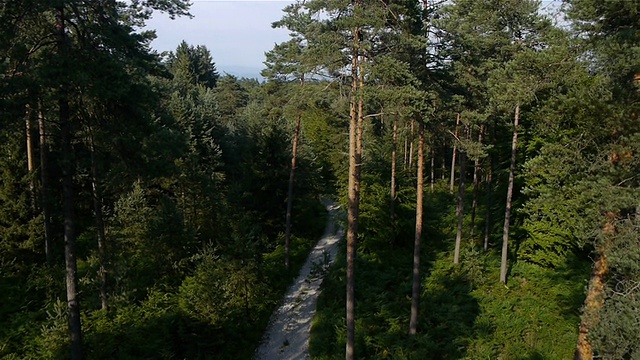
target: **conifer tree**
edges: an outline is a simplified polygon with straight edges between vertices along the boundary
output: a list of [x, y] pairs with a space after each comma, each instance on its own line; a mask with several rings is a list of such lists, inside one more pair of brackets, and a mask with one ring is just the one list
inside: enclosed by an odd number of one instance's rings
[[[577, 40], [584, 50], [583, 55], [590, 61], [585, 66], [598, 85], [592, 92], [601, 93], [599, 97], [591, 99], [587, 107], [599, 107], [598, 116], [587, 116], [583, 121], [593, 127], [589, 134], [595, 146], [584, 149], [581, 153], [593, 152], [598, 160], [589, 167], [599, 169], [591, 172], [592, 178], [583, 180], [587, 189], [591, 186], [597, 187], [597, 193], [587, 190], [573, 201], [585, 201], [584, 228], [591, 229], [591, 233], [575, 232], [582, 236], [580, 243], [592, 240], [595, 256], [595, 260], [582, 313], [582, 321], [575, 355], [575, 359], [590, 359], [596, 355], [605, 358], [622, 358], [638, 356], [637, 333], [630, 324], [638, 320], [636, 313], [624, 311], [637, 305], [637, 286], [638, 273], [628, 260], [635, 257], [639, 238], [637, 229], [638, 219], [638, 190], [640, 186], [637, 177], [630, 175], [639, 171], [637, 152], [640, 124], [638, 117], [638, 89], [637, 74], [640, 68], [640, 62], [636, 55], [640, 46], [640, 39], [638, 30], [640, 6], [635, 2], [600, 2], [588, 0], [565, 1], [569, 17], [573, 22]], [[577, 167], [583, 165], [574, 158], [570, 163]], [[565, 223], [574, 225], [573, 220]], [[599, 234], [594, 240], [593, 233]]]
[[423, 122], [419, 122], [418, 137], [417, 179], [417, 186], [416, 190], [417, 194], [416, 203], [416, 221], [413, 256], [413, 275], [412, 286], [411, 309], [409, 329], [409, 335], [417, 335], [420, 294], [420, 271], [421, 245], [423, 226], [423, 205], [424, 183], [424, 147], [425, 139]]
[[[407, 4], [392, 2], [388, 3], [362, 0], [352, 1], [316, 0], [294, 4], [285, 9], [285, 16], [275, 26], [286, 26], [294, 31], [294, 40], [299, 44], [304, 43], [306, 56], [304, 61], [306, 68], [317, 74], [333, 78], [346, 87], [349, 100], [349, 144], [347, 258], [347, 338], [346, 359], [354, 358], [355, 323], [354, 314], [354, 269], [356, 249], [360, 192], [360, 172], [364, 156], [363, 147], [364, 120], [367, 116], [367, 83], [379, 81], [381, 75], [398, 79], [406, 78], [408, 62], [390, 55], [389, 41], [407, 35], [400, 30], [402, 22], [396, 14], [416, 9], [416, 3], [412, 2]], [[319, 14], [330, 14], [326, 16], [315, 17]], [[412, 16], [411, 21], [417, 20]]]
[[[472, 126], [475, 129], [479, 128], [492, 116], [495, 120], [501, 116], [500, 111], [495, 110], [508, 102], [514, 110], [517, 104], [513, 103], [513, 98], [517, 94], [515, 90], [497, 100], [489, 94], [501, 94], [491, 88], [492, 84], [511, 81], [503, 77], [499, 81], [495, 74], [501, 74], [511, 61], [520, 53], [528, 49], [533, 49], [541, 44], [540, 38], [549, 26], [548, 22], [537, 13], [537, 2], [531, 1], [512, 2], [508, 1], [475, 1], [459, 0], [443, 6], [440, 19], [436, 22], [442, 31], [441, 35], [448, 47], [443, 49], [443, 55], [451, 59], [450, 70], [457, 82], [452, 90], [457, 93], [466, 109], [475, 114]], [[489, 218], [485, 222], [485, 229], [489, 230]], [[485, 150], [480, 150], [477, 159], [481, 158]], [[488, 246], [488, 231], [486, 231], [485, 242]], [[511, 153], [513, 159], [515, 149]], [[486, 145], [478, 148], [486, 148]], [[487, 206], [488, 212], [491, 206]], [[537, 83], [530, 86], [535, 87]]]
[[[262, 72], [263, 76], [276, 80], [278, 79], [285, 80], [292, 78], [300, 83], [300, 89], [299, 94], [303, 94], [306, 73], [310, 71], [304, 65], [309, 61], [304, 59], [306, 47], [302, 44], [303, 36], [301, 32], [310, 22], [310, 18], [302, 14], [298, 14], [300, 17], [295, 24], [284, 21], [273, 25], [282, 26], [286, 23], [289, 28], [292, 39], [284, 43], [275, 46], [274, 49], [266, 54], [267, 61], [266, 62], [267, 68]], [[295, 172], [298, 160], [297, 156], [303, 107], [303, 100], [296, 96], [292, 98], [298, 102], [295, 118], [296, 118], [293, 137], [291, 163], [288, 187], [285, 232], [285, 265], [288, 270], [290, 267], [290, 245], [292, 216], [293, 196]]]

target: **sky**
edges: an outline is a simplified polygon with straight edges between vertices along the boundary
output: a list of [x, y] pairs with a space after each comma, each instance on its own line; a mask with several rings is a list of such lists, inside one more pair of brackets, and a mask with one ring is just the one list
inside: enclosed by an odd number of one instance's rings
[[[183, 17], [172, 20], [166, 15], [157, 12], [147, 24], [147, 28], [156, 30], [157, 37], [152, 43], [152, 47], [159, 52], [175, 50], [183, 39], [190, 45], [204, 45], [210, 50], [219, 73], [223, 74], [226, 72], [241, 77], [251, 77], [260, 78], [259, 72], [263, 69], [264, 53], [272, 49], [274, 44], [289, 40], [288, 31], [284, 29], [272, 29], [271, 24], [275, 21], [280, 20], [283, 14], [282, 9], [289, 4], [294, 3], [294, 0], [192, 0], [191, 14], [193, 18]], [[559, 6], [559, 0], [542, 0], [543, 12], [551, 12]]]
[[263, 69], [264, 53], [272, 49], [274, 44], [288, 40], [288, 31], [284, 29], [272, 29], [271, 23], [281, 19], [284, 7], [294, 2], [293, 0], [193, 0], [190, 12], [194, 17], [190, 19], [186, 17], [178, 18], [172, 20], [164, 14], [156, 13], [147, 23], [147, 29], [155, 29], [157, 37], [152, 43], [152, 48], [160, 52], [174, 50], [183, 39], [190, 45], [204, 45], [210, 50], [219, 73], [223, 74], [227, 72], [240, 77], [259, 77], [259, 72]]

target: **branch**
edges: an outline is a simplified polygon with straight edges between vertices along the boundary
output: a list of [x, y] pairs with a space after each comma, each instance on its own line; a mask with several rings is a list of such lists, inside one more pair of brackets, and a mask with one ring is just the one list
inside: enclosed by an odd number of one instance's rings
[[640, 176], [640, 175], [635, 175], [633, 176], [623, 180], [617, 184], [616, 185], [616, 186], [620, 186], [629, 181], [632, 180], [637, 177]]
[[459, 137], [455, 135], [456, 134], [451, 131], [452, 130], [447, 130], [447, 132], [449, 132], [455, 139], [456, 140], [459, 142], [461, 141]]
[[363, 119], [369, 118], [371, 117], [375, 117], [385, 115], [385, 113], [383, 112], [379, 112], [381, 113], [372, 114], [364, 116], [363, 115]]
[[627, 290], [623, 292], [619, 292], [614, 289], [615, 290], [612, 290], [614, 294], [624, 297], [632, 293], [639, 288], [640, 288], [640, 282], [636, 282], [636, 283], [634, 286]]

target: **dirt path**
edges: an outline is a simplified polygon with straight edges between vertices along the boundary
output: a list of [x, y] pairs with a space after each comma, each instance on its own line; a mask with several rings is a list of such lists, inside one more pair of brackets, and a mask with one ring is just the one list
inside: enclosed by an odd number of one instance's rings
[[340, 210], [338, 206], [328, 201], [323, 201], [329, 213], [328, 222], [323, 235], [309, 255], [298, 276], [285, 295], [283, 303], [272, 315], [269, 325], [265, 333], [261, 344], [254, 356], [254, 360], [268, 360], [309, 359], [308, 350], [311, 322], [315, 313], [317, 298], [320, 292], [319, 288], [328, 267], [335, 260], [338, 250], [338, 242], [343, 236], [343, 229], [336, 227], [336, 218]]

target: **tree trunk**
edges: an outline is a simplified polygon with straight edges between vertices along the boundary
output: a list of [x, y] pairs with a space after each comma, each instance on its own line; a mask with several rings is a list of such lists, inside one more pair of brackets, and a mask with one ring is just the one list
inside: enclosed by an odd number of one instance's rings
[[358, 59], [358, 41], [359, 31], [357, 27], [354, 32], [354, 47], [352, 57], [352, 83], [350, 107], [349, 150], [349, 170], [348, 193], [348, 216], [347, 239], [347, 268], [346, 275], [347, 279], [346, 292], [346, 328], [347, 336], [345, 356], [346, 360], [353, 360], [355, 354], [354, 350], [355, 338], [355, 294], [354, 290], [355, 284], [355, 260], [358, 230], [359, 192], [359, 175], [360, 155], [358, 151], [359, 144], [358, 133], [358, 117], [357, 110], [358, 72], [359, 68]]
[[410, 125], [410, 141], [409, 150], [408, 165], [408, 169], [411, 170], [412, 168], [413, 159], [414, 143], [414, 121], [412, 118]]
[[48, 156], [48, 148], [46, 140], [45, 121], [41, 103], [39, 101], [38, 108], [38, 123], [39, 137], [40, 159], [41, 204], [43, 215], [44, 239], [45, 256], [47, 262], [50, 267], [53, 266], [51, 239], [51, 226], [50, 221], [51, 215], [49, 196], [49, 186], [47, 158]]
[[487, 184], [486, 190], [485, 205], [485, 218], [484, 241], [484, 251], [487, 252], [488, 251], [489, 241], [491, 226], [491, 211], [492, 201], [491, 203], [492, 195], [492, 191], [493, 161], [493, 155], [489, 155], [490, 157], [490, 162], [487, 174], [486, 184]]
[[31, 106], [27, 104], [26, 107], [25, 116], [26, 130], [25, 128], [26, 138], [27, 166], [29, 181], [29, 187], [31, 208], [32, 214], [37, 214], [36, 188], [36, 179], [34, 175], [35, 167], [34, 151], [34, 147], [32, 133], [32, 110]]
[[[492, 226], [491, 225], [491, 212], [492, 202], [493, 180], [494, 156], [490, 151], [489, 156], [489, 165], [487, 173], [486, 183], [485, 214], [484, 244], [484, 251], [487, 252], [489, 245], [489, 240]], [[495, 130], [496, 128], [496, 123], [495, 120], [493, 126], [491, 129], [491, 141], [495, 146], [496, 140]]]
[[243, 296], [245, 312], [245, 319], [246, 323], [251, 324], [253, 323], [251, 314], [251, 310], [249, 298], [249, 293], [248, 279], [245, 277], [243, 280], [243, 285], [244, 289]]
[[417, 183], [416, 214], [416, 223], [414, 243], [413, 266], [412, 294], [411, 303], [411, 310], [409, 330], [409, 335], [415, 335], [417, 331], [420, 293], [420, 260], [423, 217], [423, 202], [424, 180], [424, 126], [422, 122], [419, 122], [418, 145]]
[[[396, 115], [393, 126], [392, 145], [391, 168], [390, 209], [390, 217], [392, 228], [395, 230], [395, 225], [394, 227], [395, 213], [396, 187], [396, 159], [397, 137], [398, 119]], [[395, 239], [391, 239], [391, 244], [393, 245]], [[395, 237], [395, 231], [394, 232]]]
[[[408, 164], [408, 138], [409, 137], [405, 136], [404, 143], [403, 162], [403, 169], [406, 169]], [[406, 124], [405, 126], [405, 135], [406, 133]]]
[[578, 341], [574, 357], [575, 360], [589, 360], [593, 359], [593, 350], [588, 338], [589, 330], [596, 326], [600, 319], [600, 311], [604, 305], [605, 297], [605, 278], [608, 273], [609, 268], [608, 259], [606, 253], [611, 244], [611, 240], [615, 233], [615, 227], [613, 222], [616, 217], [614, 214], [606, 214], [610, 221], [604, 227], [603, 231], [604, 239], [604, 244], [596, 249], [597, 253], [597, 259], [593, 267], [591, 276], [588, 287], [587, 295], [579, 329]]
[[461, 117], [459, 112], [457, 116], [455, 132], [453, 149], [452, 154], [451, 168], [450, 177], [450, 194], [453, 194], [455, 177], [455, 170], [457, 151], [457, 145], [459, 132], [459, 128]]
[[[290, 248], [291, 226], [291, 219], [293, 196], [293, 189], [295, 172], [297, 160], [297, 150], [299, 138], [301, 119], [302, 114], [300, 111], [297, 116], [294, 134], [292, 149], [291, 167], [290, 172], [288, 187], [288, 189], [286, 219], [285, 242], [285, 266], [288, 271], [290, 268]], [[301, 87], [304, 87], [304, 76], [301, 76]]]
[[[479, 174], [480, 166], [480, 159], [476, 158], [474, 162], [473, 183], [473, 196], [471, 214], [471, 218], [470, 237], [473, 238], [475, 230], [475, 220], [477, 211], [478, 201]], [[478, 143], [482, 145], [483, 137], [484, 125], [481, 125], [478, 136]]]
[[[82, 360], [82, 334], [79, 301], [77, 288], [78, 284], [76, 254], [76, 244], [73, 183], [73, 179], [75, 167], [75, 159], [72, 147], [72, 137], [70, 111], [68, 100], [67, 87], [63, 80], [60, 87], [58, 103], [59, 107], [59, 117], [61, 145], [61, 161], [63, 193], [63, 207], [66, 277], [66, 288], [67, 298], [71, 356], [72, 360]], [[56, 25], [58, 48], [60, 55], [63, 59], [67, 57], [67, 41], [65, 31], [65, 21], [64, 8], [61, 6], [57, 8]]]
[[517, 149], [518, 129], [520, 118], [520, 105], [517, 105], [515, 109], [514, 122], [510, 168], [506, 203], [505, 216], [503, 230], [503, 238], [501, 263], [500, 281], [506, 285], [508, 245], [510, 224], [513, 189], [514, 187], [514, 183]]
[[103, 213], [102, 210], [102, 198], [101, 189], [99, 183], [99, 177], [97, 165], [95, 146], [92, 133], [90, 135], [91, 169], [91, 179], [93, 203], [97, 232], [97, 239], [99, 262], [98, 276], [100, 284], [100, 293], [101, 309], [107, 311], [108, 309], [107, 284], [107, 272], [106, 267], [107, 261], [106, 240], [106, 236]]
[[464, 214], [464, 200], [466, 169], [466, 153], [462, 152], [460, 154], [460, 172], [458, 188], [456, 213], [458, 222], [457, 223], [457, 230], [454, 254], [454, 264], [459, 264], [460, 251], [461, 245], [463, 224]]
[[359, 78], [358, 93], [358, 104], [357, 115], [358, 119], [357, 126], [358, 130], [357, 137], [357, 153], [359, 154], [360, 160], [358, 164], [358, 181], [357, 185], [359, 191], [360, 187], [360, 179], [361, 165], [363, 153], [363, 143], [364, 121], [364, 96], [362, 92], [364, 88], [364, 73], [362, 70], [362, 64], [364, 61], [364, 56], [361, 56], [358, 65]]
[[446, 166], [447, 161], [446, 156], [443, 152], [443, 157], [441, 165], [441, 175], [440, 173], [441, 180], [445, 180]]
[[432, 192], [434, 191], [435, 175], [435, 153], [432, 145], [432, 147], [430, 153], [431, 158], [430, 161], [430, 191]]

